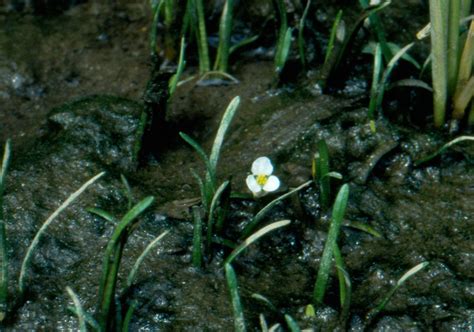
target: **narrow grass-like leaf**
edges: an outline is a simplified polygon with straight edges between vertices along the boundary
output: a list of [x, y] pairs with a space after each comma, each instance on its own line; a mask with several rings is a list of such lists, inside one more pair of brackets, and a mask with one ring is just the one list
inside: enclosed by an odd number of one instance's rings
[[407, 280], [414, 275], [426, 267], [430, 263], [425, 261], [408, 270], [397, 282], [395, 286], [391, 289], [383, 299], [379, 305], [371, 310], [369, 312], [366, 317], [367, 321], [371, 321], [384, 309], [386, 305], [398, 288], [402, 286], [405, 282]]
[[[287, 37], [288, 32], [290, 31], [290, 38], [291, 36], [291, 30], [288, 26], [287, 19], [287, 14], [286, 5], [284, 0], [278, 0], [276, 1], [279, 17], [280, 23], [278, 37], [276, 46], [274, 62], [275, 62], [275, 69], [278, 74], [281, 70], [281, 60], [283, 57], [282, 53], [284, 53], [285, 41]], [[285, 45], [288, 47], [288, 51], [289, 49], [289, 45]]]
[[[196, 85], [201, 86], [208, 86], [223, 85], [231, 83], [234, 84], [239, 84], [239, 80], [233, 76], [227, 73], [220, 71], [210, 71], [205, 73], [201, 76], [201, 78], [197, 81]], [[216, 76], [218, 77], [222, 77], [222, 79], [217, 79]]]
[[[86, 311], [83, 311], [83, 316], [87, 325], [89, 325], [94, 331], [98, 331], [100, 330], [100, 326], [99, 325], [92, 315]], [[77, 316], [78, 316], [78, 313], [76, 307], [70, 306], [68, 306], [67, 309], [69, 311], [73, 314]]]
[[151, 251], [153, 249], [158, 245], [161, 239], [169, 233], [168, 229], [162, 233], [151, 242], [148, 245], [135, 262], [128, 276], [126, 286], [127, 288], [131, 287], [134, 281], [139, 268], [142, 263], [146, 257]]
[[257, 293], [253, 293], [251, 296], [252, 298], [257, 300], [261, 302], [266, 305], [269, 309], [275, 312], [279, 312], [278, 308], [266, 297], [262, 295]]
[[214, 221], [215, 217], [214, 216], [216, 211], [219, 207], [220, 206], [221, 196], [230, 184], [230, 181], [227, 180], [219, 186], [219, 187], [216, 191], [212, 200], [211, 203], [209, 210], [207, 226], [206, 249], [208, 254], [210, 253], [210, 249], [212, 241], [212, 237], [214, 228]]
[[230, 55], [237, 51], [238, 49], [256, 41], [259, 37], [259, 35], [257, 35], [247, 38], [244, 39], [237, 43], [233, 45], [229, 48], [229, 55]]
[[206, 189], [207, 191], [207, 189], [201, 177], [192, 169], [191, 168], [191, 173], [194, 178], [195, 178], [199, 188], [201, 197], [201, 201], [205, 210], [207, 209], [210, 203], [208, 201]]
[[445, 120], [446, 107], [448, 95], [448, 61], [447, 57], [448, 37], [449, 1], [430, 1], [429, 5], [430, 9], [430, 21], [432, 26], [431, 35], [431, 46], [432, 50], [431, 54], [432, 58], [432, 79], [433, 89], [434, 123], [437, 128], [444, 124]]
[[248, 237], [258, 224], [274, 206], [283, 200], [295, 193], [305, 188], [311, 184], [314, 180], [311, 180], [304, 183], [298, 187], [278, 197], [269, 203], [257, 213], [254, 217], [244, 229], [241, 237]]
[[301, 332], [301, 330], [298, 325], [297, 323], [290, 315], [286, 314], [284, 315], [285, 319], [285, 320], [290, 331], [291, 332]]
[[161, 11], [162, 6], [164, 3], [164, 1], [159, 1], [153, 6], [152, 7], [153, 16], [151, 29], [150, 32], [150, 49], [152, 56], [156, 57], [157, 55], [157, 48], [156, 44], [157, 36], [157, 30], [158, 26], [159, 14]]
[[130, 330], [129, 326], [132, 318], [133, 316], [133, 314], [137, 307], [137, 301], [133, 300], [129, 306], [124, 318], [122, 326], [122, 332], [129, 332]]
[[213, 235], [212, 242], [229, 248], [231, 249], [235, 249], [237, 246], [237, 244], [232, 241], [216, 235]]
[[338, 245], [336, 243], [334, 247], [334, 259], [337, 271], [339, 282], [341, 313], [340, 315], [343, 322], [346, 322], [349, 317], [350, 305], [351, 301], [352, 289], [350, 278], [348, 273], [345, 268], [343, 259]]
[[0, 272], [0, 322], [3, 321], [6, 315], [8, 307], [8, 267], [7, 244], [6, 226], [3, 209], [3, 198], [5, 186], [5, 181], [9, 164], [11, 152], [11, 145], [10, 140], [6, 140], [0, 171], [0, 265], [1, 263]]
[[79, 331], [84, 332], [88, 331], [87, 330], [85, 315], [85, 313], [81, 303], [78, 297], [72, 289], [68, 286], [67, 285], [66, 289], [73, 302], [78, 320], [79, 324]]
[[311, 5], [311, 0], [307, 0], [307, 2], [301, 18], [299, 22], [298, 35], [298, 48], [299, 52], [300, 60], [304, 68], [306, 65], [306, 55], [305, 48], [304, 31], [306, 19]]
[[318, 185], [319, 184], [321, 199], [321, 204], [323, 209], [327, 209], [329, 205], [330, 197], [330, 177], [328, 176], [329, 170], [329, 153], [327, 145], [324, 139], [317, 142], [318, 150], [315, 156], [315, 162], [316, 168], [315, 172]]
[[186, 134], [182, 132], [179, 133], [179, 134], [183, 140], [187, 142], [191, 147], [193, 147], [198, 154], [204, 162], [206, 166], [207, 171], [211, 172], [213, 169], [207, 155], [201, 146], [196, 141]]
[[268, 225], [257, 231], [251, 235], [246, 239], [235, 249], [228, 256], [225, 261], [226, 264], [230, 264], [236, 257], [250, 245], [266, 234], [276, 229], [286, 226], [290, 224], [290, 220], [280, 220], [282, 221], [275, 222]]
[[87, 211], [96, 215], [104, 219], [109, 222], [116, 222], [116, 220], [114, 216], [108, 212], [104, 210], [97, 208], [88, 208]]
[[217, 216], [215, 224], [216, 225], [214, 233], [221, 234], [224, 224], [226, 218], [230, 207], [230, 202], [232, 189], [231, 184], [229, 179], [229, 185], [227, 185], [224, 191], [220, 194], [219, 203], [217, 206], [217, 209], [215, 209], [216, 213], [215, 213]]
[[374, 60], [371, 86], [370, 99], [368, 113], [368, 117], [369, 121], [375, 121], [375, 113], [377, 106], [377, 94], [379, 90], [380, 77], [381, 73], [382, 65], [382, 56], [380, 44], [377, 44], [375, 50], [374, 56]]
[[225, 265], [225, 271], [227, 283], [230, 291], [233, 309], [234, 317], [234, 326], [236, 332], [246, 332], [246, 325], [239, 293], [237, 279], [235, 272], [231, 264], [227, 263]]
[[459, 62], [460, 58], [459, 53], [459, 40], [460, 30], [461, 8], [461, 0], [450, 0], [449, 3], [449, 13], [448, 34], [447, 41], [448, 39], [447, 50], [447, 63], [448, 83], [447, 81], [448, 96], [453, 96], [456, 86], [458, 76]]
[[417, 161], [414, 162], [415, 166], [419, 166], [421, 164], [429, 161], [446, 151], [448, 148], [455, 144], [465, 141], [474, 141], [474, 136], [460, 136], [447, 143], [444, 145], [434, 153], [428, 156]]
[[[369, 15], [370, 26], [376, 36], [385, 60], [388, 64], [393, 55], [392, 50], [388, 44], [386, 38], [384, 29], [379, 16], [376, 14]], [[369, 0], [359, 0], [359, 2], [364, 9], [369, 7]]]
[[193, 1], [196, 14], [197, 18], [197, 23], [198, 29], [196, 29], [198, 44], [199, 61], [200, 73], [203, 74], [210, 70], [210, 62], [208, 46], [207, 39], [207, 35], [205, 23], [205, 17], [203, 1], [201, 0], [189, 0]]
[[348, 223], [344, 223], [343, 226], [348, 227], [349, 227], [362, 231], [371, 235], [375, 237], [380, 238], [382, 237], [381, 233], [376, 230], [372, 227], [364, 223], [355, 221], [352, 221]]
[[194, 224], [193, 237], [193, 244], [192, 261], [194, 268], [201, 268], [202, 264], [202, 249], [203, 245], [202, 238], [202, 219], [200, 209], [196, 206], [192, 206], [192, 212]]
[[212, 170], [213, 174], [215, 174], [217, 167], [218, 160], [220, 155], [221, 148], [224, 140], [225, 135], [228, 129], [235, 114], [240, 103], [240, 98], [241, 97], [237, 96], [232, 99], [227, 108], [223, 116], [221, 121], [214, 141], [209, 159], [210, 166]]
[[170, 100], [174, 94], [175, 91], [178, 85], [179, 80], [183, 72], [186, 65], [186, 61], [184, 60], [185, 54], [185, 39], [183, 36], [181, 39], [180, 47], [180, 51], [178, 60], [178, 64], [176, 72], [171, 78], [169, 81], [169, 91], [168, 100]]
[[[337, 40], [338, 32], [341, 28], [343, 11], [339, 10], [336, 16], [331, 29], [330, 36], [328, 41], [328, 45], [326, 50], [324, 63], [323, 67], [327, 66], [330, 60], [334, 57], [333, 54]], [[342, 43], [342, 40], [338, 41]], [[345, 38], [345, 34], [344, 32], [344, 36]]]
[[234, 2], [233, 0], [226, 0], [223, 9], [220, 21], [219, 28], [219, 42], [214, 69], [219, 71], [226, 72], [228, 71], [228, 66], [230, 50], [230, 44]]
[[261, 332], [268, 332], [268, 325], [265, 319], [265, 316], [262, 314], [259, 315], [259, 320], [260, 324]]
[[314, 304], [317, 305], [322, 304], [327, 285], [333, 254], [334, 247], [335, 247], [347, 204], [349, 193], [349, 186], [345, 183], [339, 191], [334, 204], [332, 214], [332, 219], [325, 245], [320, 264], [314, 289], [313, 300]]
[[279, 40], [282, 44], [277, 46], [277, 51], [275, 57], [275, 69], [277, 73], [281, 73], [287, 61], [291, 45], [292, 37], [292, 28], [288, 28], [285, 34], [283, 39]]
[[454, 98], [453, 103], [453, 117], [460, 119], [464, 116], [465, 110], [470, 102], [474, 97], [474, 76], [472, 76], [466, 84], [462, 86]]
[[403, 79], [395, 82], [389, 85], [387, 89], [388, 90], [399, 87], [412, 87], [424, 89], [432, 93], [433, 91], [432, 87], [425, 82], [417, 79]]
[[112, 317], [111, 316], [112, 306], [115, 302], [115, 294], [118, 272], [120, 265], [123, 250], [126, 243], [127, 239], [131, 232], [133, 224], [137, 222], [136, 218], [148, 208], [154, 202], [154, 197], [149, 196], [144, 199], [133, 206], [120, 221], [116, 227], [107, 245], [103, 263], [103, 270], [99, 289], [97, 314], [98, 316], [98, 322], [102, 330], [107, 330], [110, 326]]
[[41, 237], [47, 228], [56, 218], [59, 214], [76, 200], [86, 189], [100, 178], [105, 174], [105, 172], [101, 172], [83, 184], [77, 191], [72, 194], [51, 214], [40, 228], [36, 234], [32, 242], [28, 248], [24, 259], [22, 263], [18, 285], [20, 294], [23, 294], [25, 289], [25, 283], [24, 285], [27, 270], [29, 266], [32, 255], [38, 244]]
[[376, 102], [376, 109], [380, 109], [382, 105], [384, 95], [387, 85], [389, 78], [394, 68], [400, 59], [414, 44], [412, 43], [407, 45], [398, 51], [390, 61], [387, 65], [386, 69], [384, 71], [378, 87]]
[[125, 190], [125, 194], [127, 198], [128, 202], [127, 207], [129, 209], [132, 207], [134, 199], [133, 198], [133, 194], [130, 186], [127, 179], [126, 178], [122, 173], [120, 176], [120, 178]]
[[453, 118], [458, 119], [462, 119], [464, 115], [467, 104], [464, 107], [461, 102], [463, 98], [467, 99], [462, 95], [466, 93], [466, 85], [468, 85], [469, 80], [472, 79], [471, 73], [472, 75], [474, 52], [474, 21], [471, 21], [470, 27], [467, 35], [460, 61], [458, 81], [453, 99], [454, 108], [453, 111]]
[[391, 3], [390, 1], [386, 1], [382, 3], [377, 5], [367, 7], [364, 11], [358, 18], [356, 22], [346, 36], [343, 42], [339, 54], [338, 52], [337, 60], [334, 66], [337, 68], [345, 57], [348, 50], [348, 46], [351, 45], [360, 28], [361, 28], [364, 22], [370, 15], [374, 14], [390, 5]]

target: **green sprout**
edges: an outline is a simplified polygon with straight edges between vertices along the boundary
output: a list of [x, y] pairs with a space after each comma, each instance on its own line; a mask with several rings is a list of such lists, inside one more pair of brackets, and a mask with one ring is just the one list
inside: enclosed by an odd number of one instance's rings
[[225, 265], [225, 273], [228, 287], [230, 291], [233, 309], [234, 317], [234, 327], [236, 332], [246, 332], [246, 327], [244, 315], [239, 293], [237, 279], [235, 272], [231, 264], [227, 263]]
[[318, 83], [322, 89], [326, 88], [328, 82], [333, 78], [336, 73], [340, 72], [342, 63], [346, 58], [351, 46], [355, 39], [358, 32], [367, 18], [390, 5], [391, 1], [387, 1], [380, 4], [365, 8], [356, 21], [347, 32], [344, 21], [342, 19], [342, 11], [339, 11], [333, 24], [324, 61]]
[[[201, 202], [207, 218], [206, 245], [207, 252], [210, 256], [210, 248], [214, 235], [222, 229], [225, 217], [226, 211], [230, 196], [230, 181], [226, 181], [217, 188], [217, 168], [221, 150], [225, 136], [240, 104], [240, 97], [235, 97], [229, 104], [223, 116], [214, 140], [210, 156], [208, 156], [201, 146], [193, 139], [184, 133], [180, 132], [180, 136], [190, 145], [191, 145], [204, 162], [206, 169], [204, 179], [195, 173], [194, 174], [199, 186], [201, 194]], [[202, 226], [202, 217], [199, 211], [194, 211], [193, 216], [195, 227], [193, 246], [193, 265], [200, 268], [202, 259], [202, 234], [198, 231]]]
[[275, 54], [275, 71], [279, 76], [282, 72], [288, 57], [290, 48], [291, 46], [292, 28], [288, 27], [287, 18], [287, 13], [286, 6], [284, 0], [278, 0], [277, 3], [278, 11], [280, 20], [280, 24]]
[[5, 186], [5, 181], [10, 159], [11, 147], [10, 140], [7, 140], [5, 145], [1, 168], [0, 169], [0, 321], [3, 321], [6, 315], [8, 308], [8, 266], [7, 243], [6, 226], [3, 209], [3, 197]]
[[298, 48], [301, 64], [302, 62], [303, 67], [306, 67], [306, 55], [305, 48], [304, 31], [306, 19], [311, 5], [311, 0], [308, 0], [304, 9], [303, 14], [299, 22], [298, 33]]
[[[102, 275], [99, 288], [97, 311], [97, 321], [101, 331], [108, 331], [118, 322], [115, 322], [115, 312], [119, 310], [115, 308], [116, 296], [115, 297], [118, 273], [124, 248], [128, 238], [136, 228], [137, 221], [137, 217], [141, 214], [153, 203], [154, 199], [151, 195], [136, 204], [128, 211], [118, 223], [107, 245], [104, 257]], [[144, 257], [142, 253], [129, 277], [129, 284], [133, 279], [135, 273]], [[102, 217], [108, 213], [102, 213], [98, 215]], [[105, 218], [109, 220], [110, 216]]]
[[337, 194], [332, 213], [332, 219], [327, 238], [320, 264], [314, 289], [313, 296], [313, 301], [315, 305], [322, 304], [328, 281], [333, 257], [337, 255], [337, 248], [336, 251], [336, 255], [334, 255], [335, 249], [337, 246], [337, 239], [341, 227], [347, 204], [349, 195], [349, 186], [345, 183]]
[[397, 282], [384, 297], [380, 303], [374, 308], [367, 313], [366, 317], [366, 321], [370, 323], [385, 307], [393, 295], [406, 281], [417, 273], [422, 270], [427, 266], [428, 266], [429, 262], [422, 262], [405, 272], [402, 276]]

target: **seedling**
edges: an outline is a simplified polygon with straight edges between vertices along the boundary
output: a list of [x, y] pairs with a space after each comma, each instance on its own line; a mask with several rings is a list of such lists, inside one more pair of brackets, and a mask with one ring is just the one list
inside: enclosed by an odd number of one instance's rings
[[345, 183], [339, 191], [334, 204], [332, 214], [332, 219], [325, 245], [318, 272], [313, 294], [313, 301], [316, 306], [322, 304], [329, 277], [329, 273], [332, 263], [332, 259], [334, 255], [334, 249], [337, 245], [337, 240], [347, 204], [349, 193], [349, 186]]
[[236, 332], [246, 332], [246, 325], [239, 293], [237, 279], [234, 269], [230, 263], [225, 263], [225, 271], [227, 283], [230, 291], [233, 309], [234, 317], [234, 327]]
[[304, 31], [306, 19], [311, 5], [311, 0], [308, 0], [305, 7], [304, 11], [299, 23], [298, 34], [298, 48], [301, 64], [302, 62], [303, 67], [306, 67], [306, 55], [305, 48]]
[[445, 152], [448, 148], [458, 143], [465, 141], [474, 141], [474, 136], [460, 136], [447, 143], [435, 152], [426, 157], [419, 160], [415, 161], [415, 166], [419, 166], [421, 164], [429, 161], [441, 154]]
[[219, 157], [223, 142], [227, 131], [240, 103], [240, 97], [235, 97], [230, 103], [223, 116], [212, 147], [209, 158], [200, 145], [193, 139], [189, 136], [181, 132], [180, 135], [186, 142], [192, 146], [204, 162], [206, 170], [204, 179], [195, 173], [194, 174], [199, 186], [201, 194], [201, 200], [205, 214], [203, 217], [199, 211], [194, 211], [193, 215], [195, 227], [193, 246], [193, 265], [197, 267], [201, 266], [202, 256], [202, 234], [196, 228], [202, 228], [202, 217], [207, 218], [206, 243], [206, 251], [209, 256], [210, 252], [211, 243], [215, 233], [215, 228], [219, 233], [223, 227], [226, 211], [226, 206], [228, 203], [230, 195], [230, 181], [226, 181], [217, 188], [217, 180], [216, 176]]
[[426, 267], [430, 262], [423, 262], [405, 272], [402, 277], [398, 280], [396, 284], [384, 297], [380, 304], [375, 307], [366, 315], [366, 320], [369, 324], [384, 308], [389, 301], [398, 288], [402, 286], [407, 280], [420, 271]]
[[277, 3], [278, 11], [280, 20], [280, 24], [278, 37], [275, 54], [275, 70], [278, 75], [282, 72], [288, 57], [291, 45], [292, 29], [288, 27], [286, 6], [284, 0], [278, 0]]
[[[97, 322], [101, 331], [108, 331], [118, 324], [115, 320], [115, 313], [119, 311], [115, 306], [116, 298], [115, 294], [118, 274], [124, 248], [128, 238], [132, 233], [136, 227], [137, 221], [137, 217], [145, 211], [153, 202], [154, 198], [149, 196], [132, 207], [119, 222], [114, 231], [107, 245], [103, 263], [103, 267], [102, 276], [99, 288], [98, 302], [96, 314], [97, 318]], [[128, 283], [131, 283], [138, 268], [146, 253], [145, 251], [137, 261], [129, 276]], [[106, 215], [103, 212], [100, 216]]]
[[339, 12], [336, 17], [331, 32], [328, 46], [322, 70], [318, 83], [322, 89], [326, 89], [327, 82], [331, 80], [335, 73], [339, 72], [342, 62], [346, 57], [349, 50], [349, 46], [351, 46], [358, 32], [362, 26], [364, 21], [371, 15], [387, 7], [390, 3], [389, 0], [378, 5], [366, 7], [347, 34], [346, 32], [345, 24], [342, 20], [342, 11]]

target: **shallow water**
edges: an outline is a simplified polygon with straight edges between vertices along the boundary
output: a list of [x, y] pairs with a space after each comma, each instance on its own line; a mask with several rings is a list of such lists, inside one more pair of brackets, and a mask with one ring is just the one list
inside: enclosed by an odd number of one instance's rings
[[[268, 60], [241, 58], [232, 69], [240, 84], [223, 86], [200, 86], [194, 79], [179, 88], [166, 113], [166, 126], [158, 136], [157, 149], [137, 166], [133, 154], [142, 106], [141, 100], [149, 75], [147, 44], [148, 12], [130, 8], [110, 10], [110, 16], [95, 15], [90, 6], [84, 4], [51, 19], [10, 14], [1, 17], [4, 24], [0, 36], [0, 96], [4, 105], [0, 113], [0, 139], [13, 138], [13, 158], [5, 194], [5, 213], [10, 244], [13, 309], [4, 326], [6, 330], [72, 330], [78, 323], [66, 308], [71, 304], [64, 287], [72, 286], [89, 312], [94, 312], [103, 254], [114, 226], [85, 211], [94, 205], [121, 217], [126, 211], [127, 200], [119, 175], [124, 174], [130, 182], [135, 201], [152, 194], [157, 199], [125, 247], [119, 286], [120, 291], [130, 268], [146, 245], [165, 230], [171, 230], [140, 270], [135, 286], [121, 297], [122, 302], [139, 301], [130, 326], [133, 331], [231, 330], [233, 326], [232, 308], [221, 265], [229, 249], [217, 246], [214, 258], [201, 271], [190, 267], [193, 228], [189, 210], [200, 194], [190, 168], [202, 175], [203, 165], [196, 153], [177, 136], [180, 130], [194, 137], [209, 152], [221, 117], [229, 101], [238, 94], [243, 100], [226, 139], [219, 165], [219, 180], [231, 177], [233, 191], [246, 192], [244, 181], [253, 160], [262, 155], [270, 156], [283, 183], [281, 192], [311, 179], [311, 162], [318, 140], [327, 140], [333, 170], [340, 172], [350, 187], [350, 201], [339, 243], [353, 288], [350, 320], [340, 323], [337, 279], [333, 277], [323, 307], [317, 309], [315, 317], [306, 317], [303, 312], [311, 297], [330, 218], [319, 206], [319, 191], [312, 187], [275, 207], [264, 223], [284, 219], [293, 220], [290, 226], [270, 234], [251, 247], [234, 262], [249, 329], [258, 330], [258, 314], [263, 313], [269, 323], [283, 322], [283, 313], [291, 314], [303, 328], [318, 330], [417, 330], [465, 331], [474, 324], [474, 223], [474, 150], [464, 143], [431, 162], [415, 167], [413, 163], [442, 145], [447, 138], [427, 131], [407, 129], [382, 119], [377, 121], [377, 134], [372, 134], [366, 120], [366, 99], [359, 94], [322, 95], [307, 83], [288, 89], [275, 89], [272, 63]], [[28, 292], [23, 300], [15, 296], [15, 281], [26, 249], [38, 228], [51, 212], [84, 181], [104, 169], [109, 174], [90, 189], [52, 225], [40, 243], [28, 275]], [[237, 199], [231, 203], [225, 236], [237, 240], [242, 229], [263, 203]], [[431, 264], [401, 287], [376, 319], [368, 323], [364, 316], [383, 298], [404, 272], [424, 260]], [[368, 224], [380, 234], [379, 238], [350, 226], [356, 222]], [[269, 299], [277, 311], [252, 297], [255, 292]], [[334, 192], [342, 182], [333, 181]], [[185, 75], [196, 74], [191, 66]], [[358, 76], [352, 82], [364, 82]]]

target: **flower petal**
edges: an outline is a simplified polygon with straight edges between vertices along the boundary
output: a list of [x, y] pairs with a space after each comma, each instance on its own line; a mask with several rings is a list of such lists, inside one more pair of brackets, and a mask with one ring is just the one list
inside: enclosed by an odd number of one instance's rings
[[251, 170], [254, 175], [271, 175], [273, 171], [273, 167], [269, 158], [267, 157], [259, 157], [253, 162]]
[[278, 178], [278, 177], [271, 175], [267, 180], [267, 181], [263, 187], [263, 190], [267, 192], [271, 192], [276, 190], [278, 189], [280, 185], [280, 181]]
[[262, 191], [262, 187], [258, 184], [254, 176], [252, 175], [248, 175], [246, 179], [246, 183], [251, 192], [256, 194]]

